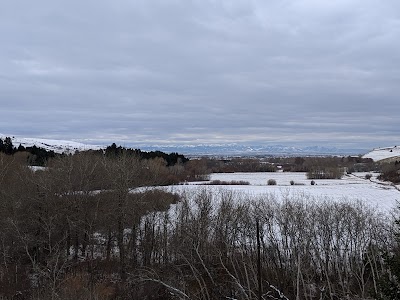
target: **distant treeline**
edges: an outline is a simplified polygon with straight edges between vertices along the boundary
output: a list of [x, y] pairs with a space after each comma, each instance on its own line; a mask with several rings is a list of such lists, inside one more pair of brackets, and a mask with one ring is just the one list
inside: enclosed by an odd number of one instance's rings
[[[138, 149], [126, 148], [121, 146], [117, 146], [114, 142], [111, 146], [106, 147], [105, 152], [105, 156], [117, 156], [121, 155], [125, 152], [129, 155], [135, 155], [142, 159], [146, 159], [163, 158], [166, 162], [168, 166], [172, 166], [178, 163], [184, 163], [190, 160], [183, 155], [176, 153], [167, 154], [163, 152], [159, 151], [152, 151], [148, 152]], [[102, 149], [97, 151], [103, 151]]]
[[25, 147], [20, 144], [17, 148], [14, 146], [10, 137], [6, 137], [4, 140], [0, 138], [0, 153], [4, 153], [8, 155], [13, 155], [18, 152], [26, 152], [30, 154], [27, 157], [27, 161], [29, 165], [33, 165], [44, 166], [46, 162], [47, 162], [49, 158], [53, 158], [57, 155], [54, 151], [45, 149], [35, 146], [29, 147]]
[[[148, 152], [137, 149], [126, 148], [113, 143], [112, 145], [100, 150], [88, 150], [88, 151], [108, 156], [119, 156], [123, 154], [131, 155], [135, 155], [141, 159], [147, 159], [161, 158], [165, 160], [168, 166], [174, 166], [175, 164], [182, 163], [189, 161], [185, 156], [177, 153], [172, 153], [168, 154], [160, 151], [152, 151]], [[51, 150], [47, 150], [36, 146], [28, 147], [23, 146], [20, 144], [17, 148], [13, 145], [11, 137], [5, 137], [5, 139], [0, 139], [0, 153], [4, 153], [8, 155], [12, 155], [18, 152], [25, 152], [29, 153], [28, 158], [28, 164], [33, 165], [44, 166], [49, 158], [53, 158], [57, 156], [67, 155], [66, 153], [58, 154]]]

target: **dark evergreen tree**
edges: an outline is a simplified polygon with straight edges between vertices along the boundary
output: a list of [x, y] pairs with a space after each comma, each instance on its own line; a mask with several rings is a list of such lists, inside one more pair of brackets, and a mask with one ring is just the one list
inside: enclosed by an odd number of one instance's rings
[[4, 141], [4, 153], [10, 155], [15, 153], [16, 151], [15, 147], [13, 146], [12, 139], [10, 137], [6, 137]]
[[28, 160], [30, 165], [43, 166], [44, 166], [49, 158], [52, 158], [56, 156], [55, 152], [51, 150], [52, 151], [48, 151], [45, 149], [41, 148], [34, 145], [35, 146], [25, 148], [31, 154], [29, 160]]
[[105, 155], [108, 156], [118, 156], [122, 154], [123, 153], [123, 149], [120, 145], [118, 148], [117, 146], [114, 142], [112, 145], [107, 147], [105, 151]]

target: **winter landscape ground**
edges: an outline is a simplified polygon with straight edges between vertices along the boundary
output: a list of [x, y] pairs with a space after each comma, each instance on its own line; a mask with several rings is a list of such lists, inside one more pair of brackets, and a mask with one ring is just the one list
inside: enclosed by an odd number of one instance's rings
[[[310, 184], [311, 180], [307, 179], [306, 173], [300, 172], [266, 172], [264, 173], [219, 173], [211, 174], [210, 181], [215, 180], [228, 181], [247, 181], [250, 185], [217, 185], [204, 187], [204, 182], [196, 182], [186, 185], [172, 186], [171, 191], [191, 191], [202, 188], [217, 190], [230, 190], [235, 191], [253, 196], [261, 196], [267, 194], [272, 194], [278, 199], [286, 198], [291, 199], [302, 198], [314, 200], [351, 201], [361, 200], [366, 204], [379, 210], [384, 213], [391, 214], [398, 204], [400, 200], [400, 186], [395, 186], [390, 183], [377, 180], [378, 173], [371, 173], [372, 177], [369, 181], [364, 176], [369, 173], [360, 172], [351, 174], [347, 174], [341, 179], [335, 179], [315, 180], [315, 185]], [[266, 185], [269, 179], [275, 179], [278, 185]], [[289, 184], [293, 179], [294, 185]]]

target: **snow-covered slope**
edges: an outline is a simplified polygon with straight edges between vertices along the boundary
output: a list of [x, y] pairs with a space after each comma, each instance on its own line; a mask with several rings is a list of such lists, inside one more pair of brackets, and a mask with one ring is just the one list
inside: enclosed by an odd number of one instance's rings
[[374, 160], [375, 161], [379, 161], [387, 159], [396, 157], [400, 157], [400, 146], [395, 146], [393, 147], [377, 148], [368, 153], [363, 156], [365, 158], [370, 158]]
[[[45, 139], [35, 138], [31, 138], [11, 137], [13, 145], [17, 148], [20, 144], [25, 147], [30, 147], [34, 146], [42, 148], [51, 151], [51, 150], [57, 153], [75, 153], [76, 151], [95, 150], [103, 148], [96, 145], [85, 144], [78, 142], [62, 140]], [[4, 139], [7, 136], [0, 134], [0, 138]]]

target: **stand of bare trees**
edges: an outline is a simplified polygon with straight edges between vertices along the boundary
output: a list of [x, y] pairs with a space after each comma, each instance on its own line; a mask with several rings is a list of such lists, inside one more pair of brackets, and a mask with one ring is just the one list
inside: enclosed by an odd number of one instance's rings
[[378, 283], [385, 267], [381, 254], [390, 244], [393, 238], [385, 218], [372, 209], [365, 206], [360, 202], [333, 202], [293, 197], [280, 202], [270, 195], [257, 199], [224, 191], [218, 196], [206, 190], [202, 191], [183, 199], [175, 212], [174, 220], [164, 233], [168, 235], [167, 250], [170, 264], [166, 266], [159, 265], [137, 269], [130, 279], [136, 290], [131, 290], [133, 298], [146, 298], [146, 294], [140, 292], [147, 286], [156, 286], [171, 293], [170, 299], [258, 299], [257, 245], [256, 240], [256, 219], [260, 223], [262, 299], [367, 299], [379, 294]]
[[[87, 153], [79, 155], [60, 157], [50, 162], [46, 170], [34, 172], [14, 156], [0, 155], [0, 298], [12, 299], [16, 297], [31, 299], [77, 299], [96, 298], [99, 294], [98, 289], [105, 289], [110, 295], [115, 293], [115, 288], [110, 282], [110, 276], [116, 272], [121, 280], [125, 280], [126, 266], [134, 263], [135, 257], [145, 256], [137, 246], [139, 237], [137, 233], [141, 218], [152, 211], [163, 211], [178, 200], [177, 196], [160, 190], [144, 188], [151, 185], [163, 184], [170, 172], [164, 163], [157, 159], [151, 160], [139, 160], [134, 156], [123, 155], [111, 157]], [[78, 294], [69, 295], [73, 291]], [[103, 281], [103, 276], [108, 278]]]

